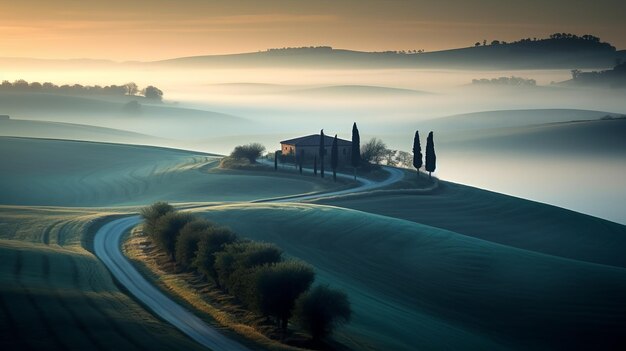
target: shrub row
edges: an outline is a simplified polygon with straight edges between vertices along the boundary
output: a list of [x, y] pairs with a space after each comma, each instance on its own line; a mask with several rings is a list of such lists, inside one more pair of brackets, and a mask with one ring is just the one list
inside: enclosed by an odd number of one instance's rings
[[319, 341], [331, 333], [335, 327], [349, 321], [351, 314], [349, 302], [346, 294], [332, 289], [327, 286], [317, 286], [311, 289], [315, 276], [313, 268], [304, 262], [293, 260], [284, 260], [282, 250], [273, 244], [243, 240], [229, 229], [188, 213], [178, 212], [168, 203], [158, 202], [141, 210], [141, 214], [144, 219], [144, 231], [149, 235], [156, 246], [165, 252], [182, 269], [188, 271], [194, 270], [223, 291], [233, 296], [250, 310], [272, 319], [285, 331], [292, 316], [294, 316], [299, 326], [310, 334], [314, 341]]

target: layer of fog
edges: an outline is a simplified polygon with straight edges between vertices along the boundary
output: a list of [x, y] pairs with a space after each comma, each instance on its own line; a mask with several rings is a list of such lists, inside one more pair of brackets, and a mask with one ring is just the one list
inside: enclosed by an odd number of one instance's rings
[[[261, 142], [271, 151], [278, 149], [280, 140], [319, 132], [323, 127], [326, 133], [349, 139], [352, 122], [358, 122], [363, 140], [373, 137], [381, 137], [390, 148], [410, 151], [414, 130], [427, 131], [434, 130], [438, 141], [442, 138], [436, 175], [445, 179], [561, 206], [626, 224], [626, 212], [619, 203], [626, 199], [626, 179], [612, 174], [623, 174], [625, 155], [594, 159], [593, 163], [577, 164], [575, 153], [561, 150], [556, 163], [554, 154], [541, 155], [521, 148], [518, 153], [481, 151], [468, 157], [461, 145], [453, 148], [454, 129], [458, 138], [476, 135], [480, 129], [515, 127], [542, 122], [546, 123], [598, 118], [608, 113], [617, 114], [626, 113], [624, 90], [578, 89], [549, 83], [569, 80], [571, 72], [564, 70], [519, 71], [404, 70], [296, 70], [292, 69], [192, 70], [168, 70], [145, 68], [132, 70], [102, 69], [79, 69], [56, 71], [20, 69], [0, 75], [1, 80], [51, 81], [57, 84], [110, 85], [135, 81], [139, 86], [154, 85], [165, 91], [165, 103], [159, 106], [146, 106], [140, 115], [127, 115], [109, 112], [91, 113], [87, 110], [73, 111], [71, 105], [59, 112], [25, 108], [11, 111], [14, 118], [72, 123], [119, 129], [159, 137], [163, 145], [226, 154], [236, 145], [251, 142]], [[491, 126], [488, 121], [478, 128], [459, 127], [458, 119], [436, 121], [442, 117], [486, 111], [525, 110], [562, 109], [600, 111], [553, 113], [538, 111], [533, 118], [500, 119]], [[502, 86], [480, 87], [471, 85], [472, 79], [515, 76], [536, 79], [537, 87], [516, 87]], [[203, 115], [193, 110], [210, 111]], [[145, 142], [153, 145], [156, 139]], [[449, 147], [445, 138], [451, 138]]]

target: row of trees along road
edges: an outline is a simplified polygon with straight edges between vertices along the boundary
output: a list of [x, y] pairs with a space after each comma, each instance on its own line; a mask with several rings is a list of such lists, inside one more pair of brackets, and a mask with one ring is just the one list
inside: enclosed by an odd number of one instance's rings
[[289, 320], [294, 317], [299, 327], [310, 334], [313, 342], [316, 346], [338, 326], [349, 321], [352, 313], [347, 295], [326, 285], [321, 285], [311, 288], [315, 274], [311, 266], [301, 261], [283, 259], [283, 250], [272, 244], [241, 239], [229, 229], [189, 213], [177, 212], [170, 204], [158, 202], [141, 210], [141, 214], [144, 219], [144, 230], [156, 246], [168, 255], [181, 271], [197, 272], [208, 282], [232, 296], [249, 310], [275, 321], [275, 325], [282, 331], [283, 339], [287, 334]]

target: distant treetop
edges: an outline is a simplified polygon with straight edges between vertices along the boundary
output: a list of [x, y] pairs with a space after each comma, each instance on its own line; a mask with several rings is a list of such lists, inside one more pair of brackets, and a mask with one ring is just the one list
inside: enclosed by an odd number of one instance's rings
[[35, 82], [29, 83], [22, 79], [12, 82], [5, 80], [0, 84], [0, 91], [38, 92], [45, 93], [65, 94], [86, 95], [135, 96], [139, 93], [148, 99], [161, 101], [163, 93], [161, 90], [153, 86], [149, 86], [139, 91], [137, 84], [132, 82], [121, 85], [110, 85], [106, 86], [94, 85], [93, 86], [76, 84], [70, 85], [66, 84], [61, 86], [48, 82], [43, 83]]
[[600, 38], [592, 35], [587, 34], [580, 36], [569, 33], [555, 33], [546, 38], [527, 38], [508, 43], [504, 41], [496, 40], [491, 41], [490, 46], [503, 45], [527, 47], [549, 48], [572, 49], [588, 49], [592, 48], [597, 49], [599, 48], [614, 51], [617, 49], [607, 42], [602, 42]]

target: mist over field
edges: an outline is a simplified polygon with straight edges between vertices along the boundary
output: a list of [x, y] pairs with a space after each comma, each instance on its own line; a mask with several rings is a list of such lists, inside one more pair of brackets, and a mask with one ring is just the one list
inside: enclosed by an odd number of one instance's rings
[[[608, 115], [617, 117], [626, 112], [624, 90], [563, 85], [573, 76], [569, 69], [495, 70], [468, 68], [443, 69], [405, 68], [313, 68], [291, 67], [251, 68], [219, 68], [186, 64], [169, 65], [155, 64], [87, 63], [80, 61], [74, 65], [45, 62], [35, 65], [26, 62], [2, 76], [3, 80], [49, 81], [56, 84], [109, 85], [133, 81], [140, 86], [155, 85], [165, 92], [163, 104], [139, 100], [140, 110], [130, 113], [123, 108], [133, 97], [114, 98], [95, 96], [62, 95], [32, 92], [0, 92], [1, 113], [11, 115], [11, 122], [0, 121], [2, 135], [110, 141], [175, 147], [226, 154], [236, 145], [260, 141], [270, 151], [278, 149], [280, 140], [316, 133], [323, 128], [326, 133], [348, 139], [352, 122], [358, 122], [364, 140], [379, 137], [392, 149], [411, 151], [413, 132], [418, 129], [424, 135], [433, 130], [439, 159], [436, 175], [444, 179], [560, 206], [626, 224], [626, 212], [620, 202], [626, 195], [626, 180], [620, 176], [626, 169], [625, 122], [613, 122], [611, 144], [598, 129], [577, 125], [575, 138], [568, 126], [550, 127], [548, 134], [542, 128], [524, 129], [529, 126], [585, 120], [597, 120]], [[516, 77], [535, 80], [535, 85], [472, 84], [472, 80], [501, 78]], [[515, 146], [505, 145], [509, 135], [516, 135], [519, 141]], [[64, 123], [63, 128], [37, 125], [36, 121], [43, 123]], [[94, 130], [86, 126], [103, 127], [117, 130]], [[542, 142], [546, 142], [543, 147], [532, 147]], [[593, 126], [609, 122], [595, 121]], [[594, 147], [599, 141], [603, 147]]]

